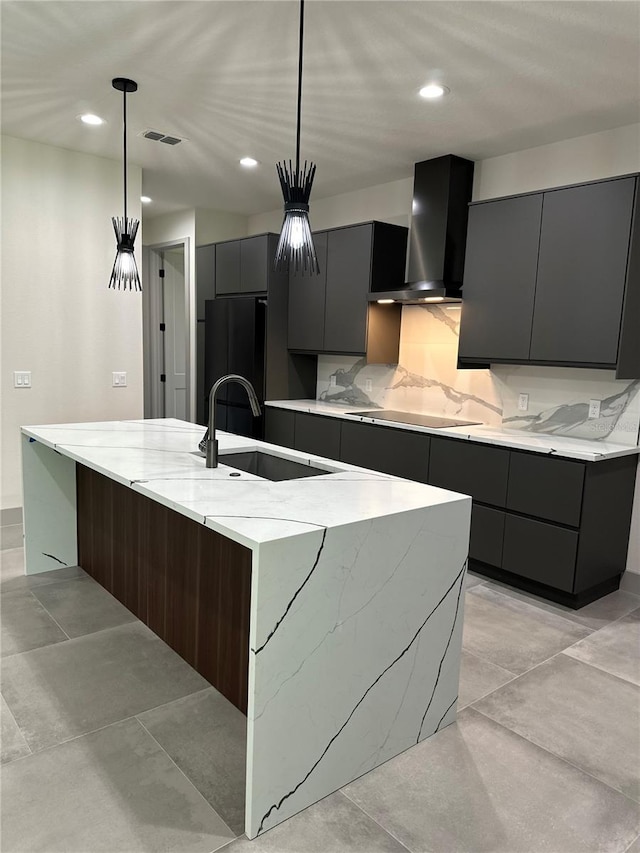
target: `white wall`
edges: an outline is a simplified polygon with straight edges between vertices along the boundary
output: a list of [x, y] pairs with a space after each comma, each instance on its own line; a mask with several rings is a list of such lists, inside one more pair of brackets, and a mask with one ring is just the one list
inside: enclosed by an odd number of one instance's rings
[[[2, 277], [1, 310], [2, 471], [1, 508], [16, 507], [22, 503], [19, 425], [127, 419], [143, 416], [141, 294], [107, 289], [117, 246], [110, 217], [122, 214], [122, 163], [12, 137], [2, 136]], [[140, 219], [141, 172], [136, 166], [129, 166], [130, 215]], [[32, 389], [13, 389], [14, 370], [32, 370]], [[112, 388], [112, 371], [127, 371], [127, 388]]]
[[220, 241], [236, 239], [247, 236], [248, 232], [248, 216], [215, 210], [197, 208], [195, 212], [195, 229], [196, 247]]
[[514, 194], [630, 173], [640, 170], [640, 123], [592, 134], [524, 150], [478, 162], [475, 167], [473, 199], [477, 200]]

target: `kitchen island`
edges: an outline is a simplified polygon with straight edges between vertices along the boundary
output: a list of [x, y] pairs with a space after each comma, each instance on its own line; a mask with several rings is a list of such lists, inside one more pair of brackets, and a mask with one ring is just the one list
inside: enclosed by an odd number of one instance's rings
[[[208, 469], [196, 448], [204, 430], [194, 425], [171, 419], [23, 427], [25, 553], [27, 574], [80, 564], [247, 714], [245, 832], [252, 838], [455, 721], [471, 499], [459, 494], [245, 438], [220, 432], [220, 467]], [[304, 477], [274, 481], [224, 464], [226, 454], [256, 451], [302, 465]]]

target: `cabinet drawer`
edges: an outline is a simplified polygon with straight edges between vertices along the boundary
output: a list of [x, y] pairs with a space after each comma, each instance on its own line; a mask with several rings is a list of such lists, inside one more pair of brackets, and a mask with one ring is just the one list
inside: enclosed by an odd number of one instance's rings
[[393, 428], [387, 428], [374, 425], [344, 421], [342, 427], [340, 459], [347, 463], [422, 482], [427, 482], [430, 437], [424, 434], [408, 432]]
[[584, 464], [582, 463], [536, 455], [512, 452], [509, 473], [507, 500], [507, 508], [530, 515], [577, 527], [580, 523], [584, 477]]
[[504, 449], [467, 443], [466, 441], [433, 437], [431, 443], [429, 474], [429, 484], [471, 495], [475, 500], [501, 507], [505, 506], [509, 463], [509, 451]]
[[469, 554], [470, 558], [499, 568], [502, 567], [502, 556], [505, 521], [505, 513], [499, 510], [495, 510], [481, 505], [474, 504], [472, 508], [470, 542]]
[[337, 460], [340, 458], [340, 420], [318, 415], [311, 415], [304, 413], [296, 413], [295, 420], [295, 449]]
[[265, 441], [281, 446], [294, 448], [295, 412], [265, 407]]
[[502, 564], [503, 569], [525, 578], [536, 581], [566, 592], [573, 592], [574, 578], [579, 533], [544, 522], [527, 519], [507, 514], [505, 521], [505, 531]]

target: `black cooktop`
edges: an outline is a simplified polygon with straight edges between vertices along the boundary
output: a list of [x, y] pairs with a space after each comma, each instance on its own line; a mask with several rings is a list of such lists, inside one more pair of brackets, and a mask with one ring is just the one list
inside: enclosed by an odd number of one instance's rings
[[436, 429], [480, 424], [480, 422], [462, 420], [390, 410], [375, 410], [371, 411], [350, 412], [351, 414], [399, 423], [422, 426]]

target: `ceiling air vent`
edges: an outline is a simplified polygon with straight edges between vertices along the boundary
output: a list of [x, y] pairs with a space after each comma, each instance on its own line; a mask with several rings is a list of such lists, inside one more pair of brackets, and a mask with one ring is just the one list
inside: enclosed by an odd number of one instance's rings
[[153, 130], [146, 130], [140, 134], [146, 138], [154, 141], [158, 141], [170, 145], [176, 145], [183, 141], [183, 139], [171, 135], [167, 135]]

